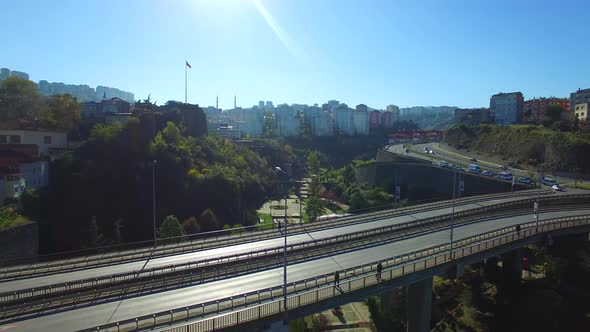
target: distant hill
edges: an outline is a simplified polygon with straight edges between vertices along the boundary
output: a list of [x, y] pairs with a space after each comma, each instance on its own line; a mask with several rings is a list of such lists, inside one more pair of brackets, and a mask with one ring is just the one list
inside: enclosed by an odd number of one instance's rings
[[418, 124], [420, 129], [438, 129], [443, 130], [451, 126], [454, 118], [454, 112], [457, 107], [453, 106], [413, 106], [415, 107], [404, 108], [400, 108], [400, 120], [412, 121]]

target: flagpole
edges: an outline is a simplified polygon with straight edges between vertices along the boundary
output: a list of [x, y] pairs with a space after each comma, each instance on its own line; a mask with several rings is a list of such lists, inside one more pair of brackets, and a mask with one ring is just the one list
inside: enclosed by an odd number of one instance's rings
[[185, 63], [185, 105], [187, 102], [187, 70], [188, 68], [187, 63]]

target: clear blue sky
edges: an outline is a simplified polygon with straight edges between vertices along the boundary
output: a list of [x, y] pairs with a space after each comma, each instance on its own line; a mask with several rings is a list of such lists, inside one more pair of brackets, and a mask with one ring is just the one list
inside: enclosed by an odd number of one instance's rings
[[221, 108], [230, 108], [233, 104], [233, 94], [237, 92], [238, 106], [249, 107], [261, 100], [271, 100], [275, 103], [323, 103], [330, 99], [337, 99], [352, 106], [361, 103], [380, 109], [391, 103], [404, 107], [418, 105], [454, 105], [462, 107], [488, 106], [490, 94], [521, 90], [527, 99], [538, 96], [567, 96], [578, 88], [590, 88], [590, 45], [588, 41], [590, 1], [550, 0], [434, 0], [428, 1], [368, 0], [89, 0], [0, 0], [0, 66], [28, 72], [32, 80], [111, 86], [135, 93], [136, 98], [145, 99], [149, 93], [160, 104], [170, 99], [184, 100], [184, 59], [192, 65], [188, 75], [189, 101], [204, 106], [215, 105], [215, 95], [219, 95]]

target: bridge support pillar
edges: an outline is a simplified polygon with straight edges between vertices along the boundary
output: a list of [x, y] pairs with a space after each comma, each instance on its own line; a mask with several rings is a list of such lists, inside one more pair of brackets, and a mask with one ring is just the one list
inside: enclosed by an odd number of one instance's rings
[[415, 283], [408, 286], [407, 301], [407, 332], [426, 332], [430, 331], [431, 327], [432, 297], [432, 289], [433, 279], [429, 278]]
[[501, 255], [502, 265], [502, 271], [504, 288], [508, 291], [509, 294], [516, 294], [519, 288], [522, 281], [522, 256], [520, 248]]

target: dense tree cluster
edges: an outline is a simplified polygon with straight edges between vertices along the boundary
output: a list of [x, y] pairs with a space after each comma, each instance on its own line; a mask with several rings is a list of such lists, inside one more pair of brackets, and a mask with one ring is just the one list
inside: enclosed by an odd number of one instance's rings
[[392, 207], [395, 197], [384, 189], [379, 187], [371, 188], [367, 188], [357, 183], [355, 173], [355, 164], [350, 164], [340, 169], [328, 171], [328, 177], [330, 182], [334, 182], [335, 184], [331, 189], [346, 203], [350, 206], [350, 211], [378, 208]]
[[0, 82], [0, 121], [4, 121], [8, 123], [16, 123], [18, 128], [14, 129], [36, 129], [41, 128], [46, 129], [67, 131], [73, 128], [80, 120], [80, 108], [78, 103], [75, 98], [68, 94], [64, 95], [56, 95], [45, 98], [42, 98], [37, 86], [34, 82], [16, 77], [10, 77]]
[[[25, 212], [35, 220], [46, 221], [41, 225], [49, 235], [50, 243], [42, 243], [43, 249], [60, 250], [80, 248], [87, 245], [90, 236], [82, 236], [95, 220], [100, 233], [105, 234], [105, 244], [117, 242], [117, 237], [129, 242], [149, 239], [153, 237], [152, 214], [152, 172], [155, 172], [156, 218], [159, 227], [165, 216], [173, 216], [179, 220], [184, 220], [181, 234], [218, 230], [224, 224], [232, 225], [239, 224], [250, 225], [259, 221], [255, 212], [266, 200], [271, 188], [272, 168], [267, 161], [251, 150], [215, 136], [191, 136], [189, 127], [184, 125], [182, 116], [166, 123], [162, 130], [153, 137], [153, 129], [161, 127], [151, 115], [131, 119], [124, 125], [95, 125], [87, 141], [78, 149], [51, 165], [50, 186], [40, 192], [27, 194], [23, 199]], [[161, 119], [171, 115], [162, 114]], [[203, 134], [197, 130], [192, 134]]]

